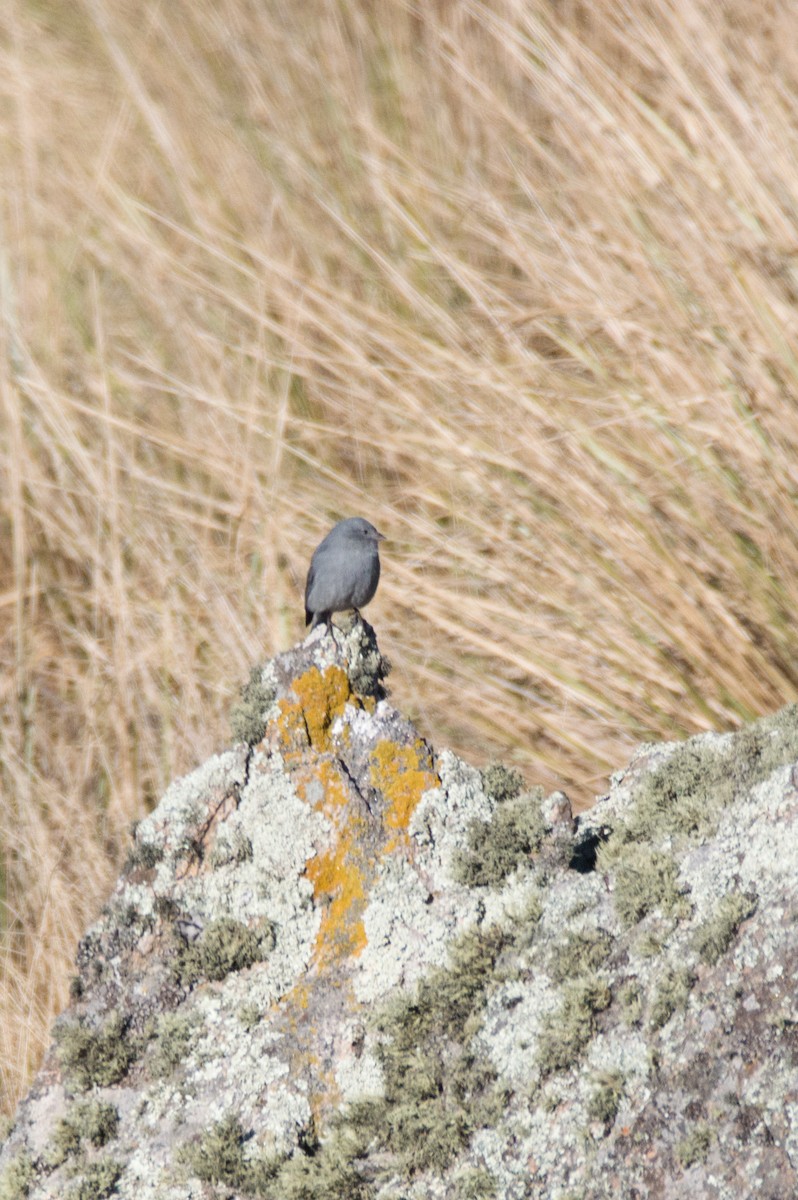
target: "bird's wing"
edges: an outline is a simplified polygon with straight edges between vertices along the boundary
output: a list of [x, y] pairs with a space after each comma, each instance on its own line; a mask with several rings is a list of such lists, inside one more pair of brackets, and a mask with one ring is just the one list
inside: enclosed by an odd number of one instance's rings
[[310, 623], [313, 613], [308, 609], [307, 602], [314, 579], [315, 567], [315, 553], [311, 560], [306, 581], [305, 592], [305, 624], [308, 625]]

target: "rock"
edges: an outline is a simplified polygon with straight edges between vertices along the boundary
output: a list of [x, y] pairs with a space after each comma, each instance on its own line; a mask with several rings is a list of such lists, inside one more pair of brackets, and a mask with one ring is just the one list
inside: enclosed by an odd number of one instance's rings
[[437, 754], [384, 696], [385, 666], [370, 627], [357, 621], [333, 640], [320, 628], [303, 644], [253, 672], [233, 721], [240, 742], [174, 785], [135, 833], [129, 861], [104, 914], [80, 944], [72, 1005], [57, 1021], [53, 1044], [0, 1152], [0, 1199], [59, 1197], [171, 1200], [218, 1196], [473, 1200], [483, 1197], [787, 1197], [798, 1193], [798, 937], [798, 791], [798, 713], [794, 707], [731, 735], [704, 735], [681, 744], [645, 747], [591, 811], [574, 821], [567, 797], [528, 789], [514, 772], [495, 766], [481, 773], [445, 751]]

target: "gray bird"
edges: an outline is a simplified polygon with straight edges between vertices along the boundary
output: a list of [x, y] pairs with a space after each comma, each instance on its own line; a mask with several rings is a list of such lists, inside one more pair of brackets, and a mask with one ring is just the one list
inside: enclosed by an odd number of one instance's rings
[[311, 623], [311, 630], [323, 620], [332, 633], [331, 618], [333, 613], [353, 609], [358, 610], [370, 602], [376, 592], [380, 575], [380, 567], [378, 543], [385, 538], [367, 521], [359, 516], [340, 521], [321, 542], [312, 555], [305, 588], [305, 624]]

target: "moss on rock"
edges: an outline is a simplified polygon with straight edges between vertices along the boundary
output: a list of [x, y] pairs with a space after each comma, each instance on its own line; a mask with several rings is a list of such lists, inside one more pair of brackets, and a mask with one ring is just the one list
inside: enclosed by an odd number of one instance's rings
[[700, 926], [696, 932], [694, 940], [694, 946], [702, 960], [709, 965], [714, 965], [730, 947], [740, 926], [756, 910], [757, 900], [753, 894], [734, 891], [722, 897], [713, 915]]
[[678, 886], [678, 865], [671, 854], [657, 850], [646, 844], [626, 840], [624, 833], [618, 833], [598, 849], [598, 867], [614, 877], [613, 896], [615, 908], [621, 921], [628, 926], [636, 923], [656, 908], [665, 913], [677, 913], [684, 902], [684, 894]]
[[223, 917], [209, 923], [196, 940], [189, 942], [180, 941], [173, 965], [174, 978], [183, 986], [189, 988], [204, 980], [221, 980], [234, 971], [240, 971], [266, 958], [275, 945], [274, 927], [268, 922], [262, 922], [258, 928], [251, 928], [241, 922], [229, 917]]
[[518, 796], [524, 788], [524, 779], [518, 772], [499, 763], [495, 763], [482, 770], [481, 775], [482, 785], [485, 792], [496, 804], [501, 804]]
[[240, 688], [240, 700], [231, 712], [230, 721], [233, 735], [237, 741], [256, 746], [263, 738], [266, 728], [266, 714], [274, 701], [275, 693], [273, 685], [264, 679], [264, 667], [258, 666], [251, 669], [249, 680]]
[[28, 1195], [36, 1177], [36, 1170], [31, 1156], [26, 1153], [21, 1153], [11, 1160], [0, 1179], [0, 1200], [24, 1200]]
[[543, 1076], [562, 1070], [567, 1070], [577, 1062], [582, 1052], [596, 1034], [596, 1015], [608, 1007], [612, 997], [609, 985], [596, 974], [570, 981], [562, 990], [562, 1001], [559, 1007], [545, 1016], [539, 1038], [537, 1062]]
[[592, 972], [601, 967], [609, 955], [613, 945], [613, 939], [610, 933], [603, 929], [589, 929], [582, 931], [568, 931], [552, 946], [547, 963], [548, 973], [555, 983], [562, 983], [581, 975]]
[[634, 794], [632, 807], [624, 823], [627, 840], [655, 842], [664, 837], [703, 837], [715, 831], [719, 814], [739, 796], [746, 794], [779, 767], [798, 761], [798, 705], [792, 704], [778, 713], [747, 726], [722, 745], [691, 740], [676, 748], [661, 766], [644, 776]]
[[70, 1085], [80, 1090], [86, 1090], [93, 1086], [110, 1086], [122, 1079], [140, 1052], [141, 1040], [130, 1033], [130, 1022], [115, 1010], [98, 1029], [94, 1029], [81, 1019], [63, 1024], [55, 1030], [59, 1061]]
[[633, 979], [624, 983], [618, 990], [617, 996], [622, 1012], [625, 1023], [631, 1027], [639, 1024], [643, 1011], [643, 990], [639, 980]]
[[235, 1115], [230, 1114], [211, 1127], [200, 1139], [185, 1145], [178, 1151], [177, 1160], [194, 1176], [205, 1182], [235, 1190], [236, 1195], [256, 1197], [269, 1200], [371, 1200], [375, 1188], [360, 1175], [356, 1161], [360, 1152], [344, 1122], [340, 1117], [335, 1120], [328, 1138], [322, 1146], [311, 1129], [300, 1132], [297, 1148], [291, 1156], [262, 1154], [247, 1156], [244, 1149], [249, 1136]]
[[491, 1200], [498, 1194], [498, 1186], [496, 1178], [489, 1171], [479, 1168], [472, 1168], [459, 1173], [454, 1180], [454, 1200]]
[[83, 1139], [98, 1148], [115, 1138], [118, 1130], [119, 1114], [115, 1106], [96, 1098], [78, 1103], [71, 1106], [66, 1116], [60, 1120], [56, 1126], [52, 1140], [45, 1154], [45, 1161], [48, 1167], [55, 1168], [80, 1151]]
[[197, 1015], [178, 1012], [165, 1013], [159, 1018], [148, 1063], [151, 1072], [155, 1077], [164, 1078], [170, 1075], [185, 1057], [199, 1022]]
[[103, 1200], [112, 1195], [124, 1169], [122, 1164], [111, 1158], [99, 1158], [86, 1165], [78, 1182], [70, 1188], [67, 1194], [68, 1200]]
[[380, 653], [373, 631], [361, 618], [356, 627], [359, 633], [359, 642], [349, 660], [348, 675], [353, 692], [357, 695], [379, 699], [385, 695], [384, 683], [393, 668], [389, 659]]
[[384, 1096], [354, 1104], [348, 1112], [347, 1126], [364, 1145], [373, 1144], [395, 1156], [393, 1166], [406, 1178], [425, 1170], [444, 1171], [466, 1144], [474, 1130], [490, 1122], [505, 1102], [506, 1093], [495, 1086], [496, 1074], [489, 1060], [474, 1050], [471, 1040], [480, 1023], [480, 1016], [493, 979], [496, 961], [507, 941], [507, 933], [494, 927], [486, 931], [475, 930], [463, 936], [453, 949], [449, 965], [434, 971], [418, 985], [414, 995], [391, 1004], [377, 1019], [377, 1028], [384, 1037], [378, 1051], [385, 1082]]
[[[798, 705], [790, 705], [774, 716], [756, 722], [724, 741], [693, 739], [673, 749], [659, 767], [641, 776], [622, 819], [615, 824], [608, 838], [598, 845], [596, 866], [612, 878], [616, 911], [625, 925], [633, 925], [655, 909], [680, 919], [689, 915], [689, 903], [677, 882], [678, 870], [673, 852], [715, 833], [721, 812], [781, 767], [798, 760]], [[718, 924], [707, 932], [701, 952], [710, 963], [717, 944], [734, 935], [734, 922], [745, 907], [737, 900], [718, 915]]]
[[453, 870], [455, 880], [467, 886], [497, 886], [518, 867], [527, 862], [540, 847], [544, 834], [544, 823], [540, 807], [543, 796], [542, 789], [512, 794], [517, 777], [508, 785], [503, 775], [503, 799], [490, 820], [473, 820], [469, 829], [467, 847], [457, 852], [454, 857]]
[[247, 1003], [240, 1007], [236, 1015], [243, 1028], [248, 1032], [255, 1028], [261, 1021], [263, 1015], [260, 1006], [254, 1003]]
[[597, 1076], [594, 1082], [594, 1089], [587, 1103], [587, 1116], [592, 1120], [601, 1122], [607, 1129], [614, 1121], [624, 1093], [625, 1080], [622, 1072], [615, 1070], [603, 1072]]
[[151, 842], [138, 842], [133, 845], [128, 854], [123, 870], [127, 873], [137, 868], [148, 870], [153, 869], [163, 861], [165, 851], [161, 845]]
[[244, 1155], [245, 1132], [237, 1116], [229, 1114], [211, 1127], [198, 1139], [178, 1149], [177, 1159], [192, 1175], [204, 1182], [223, 1185], [239, 1193], [272, 1200], [274, 1194], [271, 1188], [284, 1159], [264, 1156], [249, 1158]]
[[358, 1148], [352, 1144], [348, 1135], [339, 1130], [334, 1132], [323, 1146], [310, 1146], [307, 1151], [300, 1150], [282, 1165], [273, 1182], [267, 1182], [262, 1194], [270, 1200], [355, 1200], [371, 1200], [375, 1193], [374, 1187], [359, 1170], [356, 1158]]
[[659, 981], [651, 1007], [650, 1022], [652, 1028], [661, 1028], [680, 1009], [685, 1008], [695, 979], [694, 975], [690, 969], [684, 966], [668, 965]]
[[676, 1155], [682, 1167], [686, 1169], [697, 1163], [705, 1161], [712, 1143], [712, 1131], [706, 1123], [700, 1123], [679, 1143], [676, 1149]]
[[253, 852], [251, 840], [241, 829], [237, 828], [230, 835], [219, 838], [213, 848], [209, 857], [210, 865], [214, 870], [224, 866], [237, 865], [252, 859]]

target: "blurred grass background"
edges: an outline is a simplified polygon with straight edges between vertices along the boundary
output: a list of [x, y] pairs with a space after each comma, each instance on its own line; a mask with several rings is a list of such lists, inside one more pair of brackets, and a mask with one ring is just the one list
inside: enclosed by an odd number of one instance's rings
[[732, 726], [796, 697], [798, 418], [798, 15], [775, 0], [424, 0], [73, 0], [5, 0], [0, 10], [0, 649], [0, 895], [0, 1103], [12, 1108], [46, 1046], [51, 1018], [65, 1002], [75, 942], [109, 891], [125, 850], [128, 827], [170, 783], [228, 741], [227, 713], [250, 666], [302, 636], [302, 587], [310, 552], [336, 518], [362, 512], [387, 534], [381, 590], [367, 614], [394, 663], [393, 698], [438, 745], [450, 744], [479, 766], [496, 756], [586, 804], [637, 742]]

